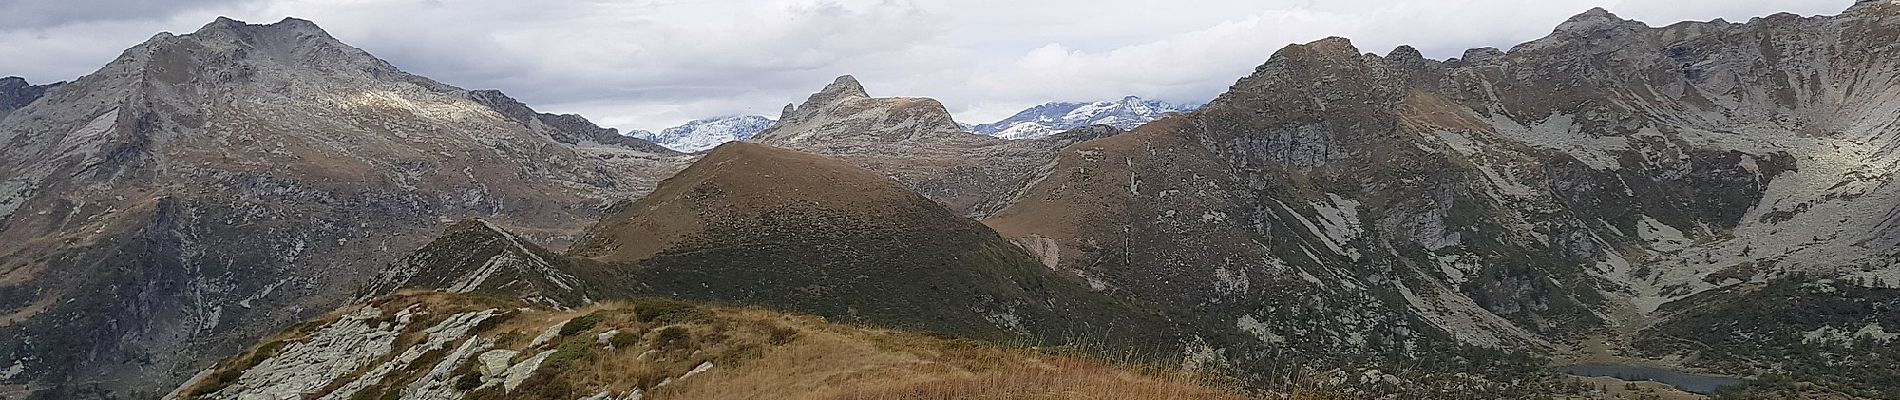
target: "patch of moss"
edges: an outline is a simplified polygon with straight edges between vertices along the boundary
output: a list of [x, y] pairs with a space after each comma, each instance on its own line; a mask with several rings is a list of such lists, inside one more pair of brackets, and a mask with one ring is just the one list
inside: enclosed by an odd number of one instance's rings
[[579, 336], [566, 339], [558, 345], [554, 353], [550, 354], [542, 363], [542, 368], [558, 370], [589, 355], [594, 341], [592, 337]]

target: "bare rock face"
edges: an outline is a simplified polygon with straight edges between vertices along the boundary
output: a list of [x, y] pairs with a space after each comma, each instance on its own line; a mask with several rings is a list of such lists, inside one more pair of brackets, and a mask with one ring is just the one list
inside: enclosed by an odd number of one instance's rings
[[477, 216], [561, 248], [609, 203], [642, 194], [689, 160], [676, 153], [612, 139], [578, 117], [538, 115], [494, 92], [471, 92], [409, 74], [333, 38], [308, 21], [289, 19], [265, 26], [220, 19], [189, 35], [157, 34], [92, 74], [59, 86], [0, 120], [0, 199], [0, 349], [0, 364], [21, 366], [3, 382], [47, 397], [150, 397], [262, 335], [340, 303], [380, 269], [436, 233], [450, 221]]
[[56, 87], [59, 83], [44, 85], [31, 85], [25, 79], [18, 77], [5, 77], [0, 79], [0, 119], [4, 119], [11, 112], [27, 105], [38, 99], [49, 89]]
[[839, 158], [886, 175], [963, 215], [982, 216], [995, 212], [1043, 166], [1051, 159], [1056, 150], [1075, 142], [1076, 135], [1056, 135], [1047, 139], [1011, 141], [962, 131], [941, 103], [927, 98], [871, 98], [854, 77], [844, 75], [797, 106], [788, 105], [778, 123], [748, 141]]

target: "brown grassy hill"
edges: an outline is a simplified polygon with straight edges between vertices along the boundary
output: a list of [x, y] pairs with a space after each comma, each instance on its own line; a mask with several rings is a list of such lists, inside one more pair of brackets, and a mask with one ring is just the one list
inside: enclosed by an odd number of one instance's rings
[[830, 317], [993, 340], [1055, 342], [1136, 342], [1140, 348], [1169, 349], [1180, 347], [1182, 327], [1163, 319], [1159, 310], [1111, 299], [1051, 272], [1029, 254], [978, 222], [960, 216], [882, 176], [844, 162], [800, 152], [747, 143], [731, 143], [719, 147], [639, 201], [620, 206], [573, 247], [572, 255], [622, 270], [631, 292], [693, 300], [767, 306]]

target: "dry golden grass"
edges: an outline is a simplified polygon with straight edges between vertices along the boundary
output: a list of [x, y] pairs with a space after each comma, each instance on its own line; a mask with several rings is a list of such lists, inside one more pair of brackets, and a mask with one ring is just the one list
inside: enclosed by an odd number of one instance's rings
[[[827, 400], [932, 399], [1244, 399], [1194, 375], [1107, 361], [1084, 355], [1047, 353], [961, 340], [949, 340], [910, 333], [832, 325], [793, 319], [800, 336], [794, 341], [765, 350], [758, 357], [727, 368], [720, 368], [654, 392], [651, 398], [661, 400], [730, 399], [758, 398]], [[766, 315], [750, 310], [743, 314], [755, 317]]]

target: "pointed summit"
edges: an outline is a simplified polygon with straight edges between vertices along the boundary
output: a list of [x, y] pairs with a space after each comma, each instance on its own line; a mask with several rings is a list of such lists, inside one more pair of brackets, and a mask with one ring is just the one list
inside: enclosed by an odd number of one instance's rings
[[841, 97], [870, 97], [859, 81], [854, 76], [846, 74], [838, 77], [829, 85], [822, 90], [819, 94]]
[[245, 22], [224, 16], [219, 16], [211, 22], [204, 25], [193, 33], [204, 33], [215, 30], [226, 29], [235, 29], [245, 26]]
[[1570, 18], [1555, 28], [1554, 32], [1559, 33], [1582, 32], [1590, 32], [1617, 26], [1625, 25], [1634, 21], [1624, 19], [1601, 7], [1596, 7]]

